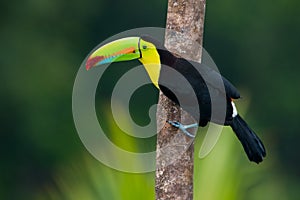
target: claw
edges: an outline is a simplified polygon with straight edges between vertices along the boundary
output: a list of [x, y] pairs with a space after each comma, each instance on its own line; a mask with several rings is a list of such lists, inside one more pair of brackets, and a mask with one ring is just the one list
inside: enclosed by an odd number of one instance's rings
[[172, 121], [168, 120], [167, 122], [173, 126], [177, 128], [178, 128], [183, 124], [180, 124], [180, 123], [176, 121]]
[[188, 125], [184, 125], [176, 121], [172, 121], [168, 120], [167, 122], [173, 126], [179, 129], [185, 134], [190, 137], [193, 138], [196, 136], [187, 131], [187, 129], [191, 128], [198, 127], [198, 124], [197, 123]]

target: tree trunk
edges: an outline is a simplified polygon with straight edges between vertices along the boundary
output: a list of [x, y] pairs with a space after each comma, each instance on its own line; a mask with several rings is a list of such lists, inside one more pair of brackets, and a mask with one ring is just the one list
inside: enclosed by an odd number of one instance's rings
[[[193, 200], [193, 158], [194, 150], [193, 139], [185, 135], [180, 131], [168, 124], [166, 120], [178, 121], [184, 124], [195, 123], [194, 119], [189, 114], [185, 112], [177, 106], [165, 96], [160, 92], [157, 113], [157, 121], [158, 127], [163, 127], [159, 132], [157, 136], [156, 181], [155, 189], [156, 193], [156, 199], [163, 200], [170, 199], [181, 200]], [[169, 0], [168, 5], [168, 10], [166, 28], [167, 28], [165, 40], [165, 45], [167, 49], [185, 58], [200, 62], [202, 53], [202, 48], [195, 49], [193, 45], [190, 44], [190, 41], [195, 41], [202, 46], [205, 6], [205, 0]], [[189, 38], [189, 40], [184, 40], [176, 34], [172, 34], [172, 30], [178, 32]]]

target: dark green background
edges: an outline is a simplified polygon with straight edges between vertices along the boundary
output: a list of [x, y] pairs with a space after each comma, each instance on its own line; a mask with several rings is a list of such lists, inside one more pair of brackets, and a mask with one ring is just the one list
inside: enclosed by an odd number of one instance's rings
[[[131, 28], [155, 26], [164, 28], [166, 19], [167, 0], [139, 1], [135, 0], [119, 1], [97, 0], [75, 1], [43, 0], [29, 0], [25, 1], [1, 1], [0, 6], [1, 11], [0, 56], [1, 139], [0, 150], [1, 154], [0, 175], [0, 199], [76, 199], [64, 193], [75, 193], [82, 188], [87, 188], [93, 192], [83, 192], [79, 199], [118, 199], [112, 193], [120, 193], [124, 199], [135, 199], [130, 195], [139, 193], [137, 188], [146, 185], [151, 194], [141, 193], [139, 198], [146, 199], [153, 196], [154, 174], [140, 175], [123, 174], [105, 167], [91, 157], [80, 141], [73, 123], [71, 102], [73, 84], [78, 69], [86, 56], [96, 45], [108, 37]], [[268, 154], [266, 160], [259, 166], [250, 164], [245, 158], [241, 160], [240, 170], [258, 170], [263, 167], [263, 172], [258, 173], [259, 180], [277, 180], [279, 186], [274, 188], [274, 192], [283, 194], [281, 199], [298, 199], [300, 186], [299, 125], [300, 103], [299, 55], [300, 39], [300, 16], [299, 12], [300, 2], [295, 0], [279, 1], [249, 1], [229, 0], [223, 1], [207, 0], [204, 46], [213, 58], [224, 76], [239, 88], [244, 98], [239, 103], [242, 107], [244, 101], [248, 103], [247, 119], [264, 141]], [[94, 167], [100, 173], [109, 174], [110, 178], [104, 178], [99, 185], [84, 180], [86, 171]], [[148, 150], [155, 150], [155, 138], [151, 138], [145, 145], [142, 140], [137, 146], [144, 146]], [[242, 196], [251, 199], [251, 184], [247, 184], [247, 176], [242, 182], [246, 192]], [[120, 188], [120, 178], [124, 175], [122, 185], [131, 185], [132, 194]], [[108, 98], [104, 97], [99, 105], [101, 107]], [[107, 88], [112, 87], [112, 82], [108, 79]], [[243, 154], [238, 153], [231, 157], [240, 156], [244, 158]], [[114, 68], [110, 73], [119, 73]]]

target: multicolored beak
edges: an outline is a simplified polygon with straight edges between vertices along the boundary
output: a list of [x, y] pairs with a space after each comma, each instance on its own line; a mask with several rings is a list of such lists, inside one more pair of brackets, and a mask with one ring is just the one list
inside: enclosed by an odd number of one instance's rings
[[141, 58], [141, 54], [139, 48], [140, 37], [128, 37], [127, 38], [123, 38], [109, 43], [102, 46], [93, 52], [89, 57], [86, 62], [86, 69], [88, 70], [92, 68], [93, 67], [103, 64], [122, 61], [127, 61]]

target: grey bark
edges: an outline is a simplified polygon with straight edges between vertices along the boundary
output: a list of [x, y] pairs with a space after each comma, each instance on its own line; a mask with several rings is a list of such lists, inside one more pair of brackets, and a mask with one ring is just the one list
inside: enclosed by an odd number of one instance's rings
[[[161, 128], [157, 136], [156, 176], [156, 184], [155, 189], [156, 195], [156, 199], [162, 200], [171, 199], [180, 200], [193, 199], [193, 159], [194, 149], [193, 140], [182, 133], [175, 128], [166, 123], [166, 120], [179, 121], [186, 124], [195, 122], [193, 118], [187, 113], [183, 111], [165, 96], [160, 92], [157, 113], [157, 123], [159, 128]], [[191, 45], [190, 41], [195, 41], [202, 45], [205, 8], [205, 0], [168, 0], [168, 10], [166, 28], [172, 30], [179, 32], [188, 37], [191, 40], [185, 40], [170, 31], [166, 31], [165, 45], [169, 50], [182, 57], [201, 62], [202, 48], [195, 49], [195, 45]]]

